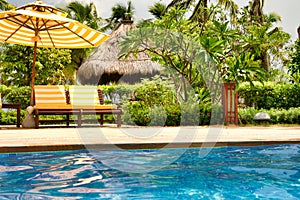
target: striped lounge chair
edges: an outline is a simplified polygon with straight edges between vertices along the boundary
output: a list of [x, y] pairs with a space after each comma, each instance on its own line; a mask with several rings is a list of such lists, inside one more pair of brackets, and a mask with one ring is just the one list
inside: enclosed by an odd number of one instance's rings
[[[69, 90], [68, 90], [70, 105], [72, 105], [73, 109], [75, 110], [79, 110], [81, 116], [84, 115], [91, 114], [95, 116], [99, 115], [100, 117], [98, 120], [102, 126], [104, 122], [117, 122], [117, 126], [120, 127], [121, 125], [121, 118], [122, 110], [117, 108], [117, 105], [113, 104], [104, 104], [103, 95], [102, 96], [102, 91], [97, 88], [97, 86], [79, 86], [75, 85], [73, 86], [69, 86]], [[106, 114], [113, 115], [117, 115], [116, 119], [108, 120], [109, 119], [104, 119], [104, 115], [108, 115]], [[82, 122], [85, 121], [92, 121], [87, 119], [88, 120], [82, 120]]]
[[[35, 125], [37, 129], [41, 123], [66, 122], [66, 125], [69, 126], [70, 122], [77, 122], [78, 127], [81, 127], [82, 123], [88, 121], [94, 121], [95, 119], [82, 119], [82, 115], [100, 115], [100, 119], [96, 119], [103, 125], [104, 122], [111, 122], [116, 121], [119, 128], [121, 125], [121, 118], [122, 110], [117, 108], [117, 106], [112, 104], [110, 105], [104, 105], [102, 93], [96, 86], [69, 86], [69, 90], [66, 91], [64, 86], [42, 85], [37, 85], [34, 87], [35, 91]], [[65, 119], [56, 119], [40, 120], [39, 117], [41, 115], [66, 115]], [[107, 114], [117, 115], [117, 120], [105, 120], [103, 116]], [[77, 115], [77, 120], [71, 120], [70, 117], [72, 115]]]

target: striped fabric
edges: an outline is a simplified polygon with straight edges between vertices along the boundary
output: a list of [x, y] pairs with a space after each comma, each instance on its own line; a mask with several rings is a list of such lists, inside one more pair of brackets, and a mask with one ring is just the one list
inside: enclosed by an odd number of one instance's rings
[[115, 109], [118, 107], [115, 105], [101, 105], [99, 99], [97, 86], [69, 86], [69, 88], [70, 102], [73, 107], [73, 108], [92, 109]]
[[4, 42], [29, 46], [33, 46], [35, 41], [37, 41], [37, 47], [67, 48], [85, 48], [98, 46], [110, 36], [92, 29], [74, 20], [65, 17], [66, 14], [52, 6], [44, 4], [40, 1], [36, 1], [35, 3], [27, 4], [14, 10], [0, 12], [0, 27], [1, 31], [0, 38], [0, 42]]
[[71, 106], [69, 105], [67, 105], [67, 103], [65, 95], [65, 91], [64, 86], [52, 85], [36, 85], [35, 87], [34, 85], [35, 95], [35, 99], [36, 103], [35, 108], [39, 108], [38, 109], [42, 108], [46, 108], [51, 109], [49, 108], [58, 109], [62, 109], [71, 108]]

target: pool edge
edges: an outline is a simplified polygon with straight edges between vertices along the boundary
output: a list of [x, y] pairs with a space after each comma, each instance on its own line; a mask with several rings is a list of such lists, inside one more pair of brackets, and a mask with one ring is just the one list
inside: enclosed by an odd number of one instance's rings
[[201, 147], [208, 148], [216, 147], [237, 146], [266, 146], [270, 145], [291, 144], [300, 144], [300, 141], [245, 141], [240, 142], [218, 142], [214, 144], [202, 142], [188, 143], [151, 143], [129, 144], [100, 144], [84, 145], [80, 144], [72, 145], [51, 145], [43, 146], [45, 145], [33, 146], [18, 146], [0, 147], [0, 153], [11, 153], [32, 152], [58, 151], [78, 150], [91, 149], [122, 149], [126, 150], [143, 149], [151, 149], [174, 148], [197, 148]]

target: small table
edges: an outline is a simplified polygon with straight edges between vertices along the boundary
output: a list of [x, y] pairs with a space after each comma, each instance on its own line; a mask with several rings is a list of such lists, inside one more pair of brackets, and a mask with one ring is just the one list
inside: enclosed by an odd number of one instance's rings
[[21, 119], [21, 105], [19, 104], [3, 103], [2, 106], [2, 108], [6, 108], [15, 109], [17, 110], [17, 127], [20, 127], [21, 122], [20, 117]]

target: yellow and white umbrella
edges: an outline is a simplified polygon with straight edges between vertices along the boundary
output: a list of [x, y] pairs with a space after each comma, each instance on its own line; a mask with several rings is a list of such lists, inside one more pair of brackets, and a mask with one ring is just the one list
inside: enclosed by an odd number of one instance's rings
[[36, 59], [36, 48], [39, 47], [64, 48], [86, 48], [99, 46], [104, 41], [110, 37], [103, 33], [99, 32], [84, 25], [77, 21], [65, 17], [66, 13], [50, 5], [47, 5], [40, 1], [39, 1], [22, 6], [13, 10], [0, 12], [0, 42], [4, 42], [29, 46], [34, 46], [34, 53], [31, 86], [31, 99], [30, 104], [34, 105], [34, 83]]

